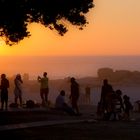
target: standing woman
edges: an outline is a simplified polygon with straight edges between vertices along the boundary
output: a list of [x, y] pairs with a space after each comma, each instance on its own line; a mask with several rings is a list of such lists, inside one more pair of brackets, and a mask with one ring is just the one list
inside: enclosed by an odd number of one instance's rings
[[18, 104], [18, 98], [19, 100], [20, 106], [22, 106], [22, 86], [23, 82], [20, 74], [17, 74], [14, 81], [15, 85], [14, 93], [15, 95], [15, 103]]
[[71, 80], [71, 92], [70, 97], [73, 110], [75, 110], [77, 115], [80, 115], [78, 106], [79, 92], [79, 85], [76, 81], [74, 77], [72, 77]]
[[2, 74], [1, 77], [1, 83], [0, 87], [1, 91], [1, 110], [5, 109], [4, 108], [4, 104], [5, 102], [5, 107], [6, 111], [8, 108], [8, 92], [9, 84], [9, 80], [7, 79], [5, 74]]

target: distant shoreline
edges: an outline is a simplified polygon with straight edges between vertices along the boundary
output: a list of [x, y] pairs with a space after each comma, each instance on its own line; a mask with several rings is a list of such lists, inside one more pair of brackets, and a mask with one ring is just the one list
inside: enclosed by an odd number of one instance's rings
[[66, 77], [76, 77], [80, 78], [89, 76], [93, 77], [97, 77], [97, 71], [98, 69], [103, 67], [107, 67], [111, 68], [115, 70], [122, 70], [139, 71], [140, 69], [140, 55], [135, 55], [137, 56], [131, 55], [123, 55], [119, 56], [115, 55], [117, 56], [0, 56], [1, 59], [0, 62], [1, 67], [0, 70], [1, 73], [5, 73], [10, 77], [17, 73], [22, 73], [20, 74], [26, 73], [30, 73], [28, 74], [32, 77], [30, 78], [35, 80], [38, 75], [42, 75], [42, 72], [47, 71], [50, 78], [51, 79], [62, 79]]

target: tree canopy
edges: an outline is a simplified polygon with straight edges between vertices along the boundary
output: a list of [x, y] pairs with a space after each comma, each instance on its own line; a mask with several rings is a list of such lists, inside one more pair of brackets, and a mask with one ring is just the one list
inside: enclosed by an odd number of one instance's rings
[[27, 28], [28, 24], [32, 23], [34, 22], [39, 23], [51, 29], [52, 30], [57, 30], [60, 35], [64, 35], [68, 30], [63, 21], [67, 21], [71, 24], [74, 25], [79, 26], [79, 29], [81, 29], [88, 23], [85, 14], [89, 12], [90, 9], [94, 7], [93, 0], [0, 0], [0, 37], [6, 38], [5, 39], [6, 44], [11, 45], [15, 43], [17, 43], [25, 38], [30, 36], [30, 33]]

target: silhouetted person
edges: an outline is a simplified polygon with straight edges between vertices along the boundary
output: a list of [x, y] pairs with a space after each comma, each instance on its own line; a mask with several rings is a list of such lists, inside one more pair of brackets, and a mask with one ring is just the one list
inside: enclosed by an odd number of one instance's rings
[[100, 100], [103, 112], [104, 113], [108, 115], [108, 113], [110, 113], [111, 104], [112, 100], [110, 99], [112, 99], [112, 95], [114, 92], [113, 87], [112, 89], [112, 85], [109, 84], [107, 79], [105, 79], [104, 78], [102, 87], [101, 92], [101, 99]]
[[122, 111], [124, 111], [123, 101], [121, 95], [122, 97], [122, 91], [118, 89], [117, 91], [116, 89], [116, 91], [112, 93], [110, 97], [111, 97], [110, 100], [111, 101], [110, 104], [111, 102], [110, 106], [111, 104], [110, 109], [110, 113], [109, 111], [110, 115], [109, 113], [110, 117], [109, 115], [109, 120], [121, 120], [122, 118], [122, 114], [121, 116]]
[[124, 110], [124, 108], [122, 96], [122, 91], [118, 89], [119, 90], [116, 90], [115, 94], [116, 92], [116, 100], [115, 107], [116, 113], [118, 117], [119, 120], [122, 119], [122, 115], [121, 115]]
[[49, 86], [48, 85], [49, 80], [47, 76], [47, 72], [44, 72], [43, 75], [43, 77], [38, 76], [38, 80], [40, 83], [40, 95], [42, 100], [42, 104], [43, 104], [46, 103], [44, 104], [48, 103]]
[[56, 109], [58, 109], [68, 113], [70, 115], [75, 115], [75, 113], [71, 107], [65, 102], [65, 91], [63, 90], [61, 90], [60, 94], [57, 96], [55, 104]]
[[130, 115], [130, 110], [134, 109], [133, 108], [133, 107], [130, 101], [130, 97], [129, 97], [126, 95], [123, 96], [124, 104], [124, 111], [125, 115], [124, 113], [124, 119], [127, 120], [129, 119]]
[[88, 85], [85, 89], [85, 93], [86, 101], [87, 104], [90, 104], [90, 87]]
[[14, 80], [15, 88], [14, 89], [15, 99], [15, 103], [18, 104], [18, 98], [19, 100], [20, 106], [22, 106], [22, 86], [23, 82], [20, 74], [17, 74]]
[[7, 79], [5, 74], [2, 74], [1, 77], [1, 87], [0, 85], [1, 93], [1, 110], [5, 109], [4, 108], [4, 102], [5, 104], [5, 108], [7, 111], [8, 107], [8, 92], [9, 84], [9, 80]]
[[118, 90], [115, 91], [111, 96], [111, 107], [110, 118], [111, 116], [110, 120], [121, 120], [122, 118], [122, 114], [121, 116], [122, 111], [124, 111], [123, 101], [121, 95], [122, 97], [122, 91], [118, 89]]
[[72, 107], [76, 112], [77, 114], [81, 114], [79, 112], [78, 104], [79, 94], [79, 85], [76, 81], [74, 77], [72, 77], [71, 80], [71, 92], [70, 96]]

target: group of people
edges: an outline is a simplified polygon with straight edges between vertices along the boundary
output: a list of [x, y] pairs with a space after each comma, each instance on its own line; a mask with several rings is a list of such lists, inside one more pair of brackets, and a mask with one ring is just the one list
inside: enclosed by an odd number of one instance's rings
[[[79, 92], [79, 84], [77, 83], [75, 78], [73, 77], [72, 76], [70, 83], [71, 81], [71, 92], [70, 97], [69, 97], [71, 102], [71, 106], [66, 103], [65, 98], [65, 91], [63, 90], [60, 91], [60, 93], [56, 99], [55, 106], [58, 109], [66, 112], [70, 114], [71, 115], [80, 115], [78, 106]], [[43, 75], [42, 79], [39, 75], [38, 77], [38, 81], [39, 81], [41, 85], [40, 86], [40, 95], [42, 100], [42, 104], [44, 104], [44, 105], [48, 103], [48, 99], [49, 89], [48, 82], [49, 80], [47, 76], [47, 72], [44, 72]]]
[[103, 118], [103, 119], [108, 120], [119, 120], [123, 119], [128, 120], [130, 115], [130, 111], [134, 108], [133, 107], [130, 101], [130, 97], [129, 97], [126, 95], [125, 94], [122, 98], [122, 91], [119, 89], [118, 89], [115, 91], [112, 86], [112, 85], [109, 84], [107, 79], [105, 79], [104, 78], [103, 83], [101, 90], [101, 96], [99, 104], [98, 102], [97, 114]]
[[[103, 117], [103, 119], [110, 120], [112, 116], [113, 120], [115, 120], [119, 119], [119, 120], [123, 118], [128, 119], [130, 114], [130, 111], [133, 107], [130, 101], [130, 98], [126, 95], [125, 94], [122, 98], [122, 91], [119, 89], [115, 91], [112, 86], [112, 85], [109, 84], [107, 79], [105, 79], [104, 78], [103, 83], [101, 90], [101, 96], [99, 104], [98, 102], [97, 113], [98, 115]], [[79, 93], [79, 85], [75, 78], [73, 76], [70, 80], [71, 85], [70, 86], [70, 93], [69, 97], [71, 105], [67, 104], [65, 100], [65, 91], [63, 90], [61, 90], [59, 95], [56, 98], [55, 107], [60, 110], [62, 110], [66, 112], [71, 115], [81, 115], [81, 112], [80, 114], [78, 105]], [[46, 105], [48, 104], [49, 84], [49, 80], [47, 76], [47, 72], [43, 72], [43, 77], [38, 76], [38, 78], [37, 79], [40, 84], [40, 96], [42, 101], [42, 105]], [[1, 110], [3, 110], [5, 104], [5, 108], [7, 111], [8, 105], [8, 95], [9, 81], [6, 76], [6, 74], [1, 74], [1, 82], [0, 86], [1, 96]], [[15, 87], [14, 90], [15, 100], [15, 104], [18, 104], [18, 99], [19, 101], [19, 105], [22, 106], [22, 87], [23, 81], [20, 74], [17, 74], [14, 80]], [[90, 95], [90, 88], [88, 87], [86, 89], [87, 97], [88, 99]], [[124, 115], [122, 117], [122, 111]]]
[[55, 107], [58, 109], [62, 110], [66, 112], [70, 115], [81, 115], [81, 112], [80, 114], [78, 106], [79, 92], [79, 85], [74, 77], [72, 77], [70, 81], [71, 83], [71, 93], [69, 97], [69, 98], [71, 102], [71, 106], [66, 103], [65, 98], [65, 92], [66, 91], [62, 90], [61, 91], [57, 98], [56, 99]]
[[[6, 74], [1, 74], [1, 83], [0, 87], [1, 93], [1, 110], [3, 110], [5, 108], [6, 111], [8, 108], [8, 91], [9, 85], [10, 87], [9, 81], [6, 76]], [[17, 104], [19, 98], [20, 105], [22, 105], [22, 86], [21, 86], [23, 82], [21, 78], [21, 75], [19, 74], [17, 74], [14, 80], [15, 86], [14, 90], [15, 98], [15, 103]]]
[[[79, 92], [79, 85], [74, 77], [72, 77], [70, 81], [71, 83], [71, 93], [69, 97], [71, 102], [71, 106], [66, 103], [65, 100], [65, 92], [63, 89], [60, 93], [56, 99], [55, 107], [59, 109], [63, 110], [72, 115], [74, 114], [79, 115], [80, 115], [78, 106]], [[8, 89], [10, 85], [9, 82], [8, 77], [7, 79], [6, 74], [2, 74], [1, 77], [0, 92], [1, 90], [1, 110], [5, 109], [6, 111], [8, 108]], [[49, 80], [47, 76], [47, 72], [44, 72], [43, 75], [43, 77], [38, 76], [38, 78], [37, 79], [40, 84], [40, 96], [42, 101], [42, 105], [47, 105], [48, 103], [49, 85]], [[22, 87], [23, 82], [22, 78], [20, 74], [17, 74], [14, 80], [14, 86], [15, 84], [14, 90], [15, 100], [15, 104], [22, 106]]]

